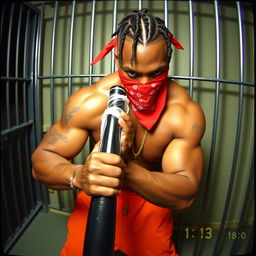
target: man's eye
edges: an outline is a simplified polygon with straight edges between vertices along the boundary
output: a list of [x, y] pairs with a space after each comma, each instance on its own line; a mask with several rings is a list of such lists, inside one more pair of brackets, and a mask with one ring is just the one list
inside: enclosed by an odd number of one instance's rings
[[153, 78], [154, 77], [159, 75], [163, 72], [161, 68], [160, 70], [158, 70], [152, 73]]
[[135, 78], [137, 75], [137, 73], [132, 71], [127, 71], [127, 75], [131, 78]]

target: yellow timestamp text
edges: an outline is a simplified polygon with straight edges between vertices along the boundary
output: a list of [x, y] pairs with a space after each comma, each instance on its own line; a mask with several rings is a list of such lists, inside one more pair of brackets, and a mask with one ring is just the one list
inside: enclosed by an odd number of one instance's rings
[[228, 239], [233, 240], [243, 240], [247, 238], [247, 236], [246, 232], [241, 232], [231, 231], [233, 232], [228, 232]]
[[186, 227], [185, 230], [185, 238], [188, 239], [194, 239], [198, 238], [201, 239], [212, 239], [213, 237], [213, 231], [211, 227], [204, 227], [197, 229], [190, 227]]

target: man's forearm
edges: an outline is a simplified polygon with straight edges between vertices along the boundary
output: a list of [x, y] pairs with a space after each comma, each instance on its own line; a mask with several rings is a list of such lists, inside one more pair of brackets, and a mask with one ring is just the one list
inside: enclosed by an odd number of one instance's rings
[[70, 189], [69, 179], [73, 172], [76, 166], [64, 158], [52, 152], [40, 149], [32, 155], [32, 161], [33, 167], [32, 174], [35, 179], [43, 183], [52, 189], [59, 190], [65, 190]]
[[197, 189], [191, 180], [187, 177], [182, 175], [176, 174], [172, 174], [160, 172], [152, 172], [132, 162], [129, 162], [125, 171], [125, 185], [130, 189], [148, 201], [159, 206], [173, 209], [178, 210], [182, 210], [188, 208], [192, 204], [195, 193]]

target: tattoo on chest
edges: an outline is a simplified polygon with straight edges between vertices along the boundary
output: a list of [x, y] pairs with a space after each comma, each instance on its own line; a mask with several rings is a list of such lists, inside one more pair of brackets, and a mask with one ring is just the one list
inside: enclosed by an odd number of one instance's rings
[[198, 134], [202, 132], [202, 128], [198, 123], [194, 123], [192, 127], [192, 132], [194, 132], [198, 133]]
[[80, 106], [76, 106], [78, 107], [72, 107], [71, 111], [68, 112], [64, 114], [63, 121], [64, 119], [64, 124], [67, 125], [67, 124], [73, 117], [74, 113], [78, 112], [80, 108]]
[[50, 130], [46, 136], [47, 137], [52, 137], [48, 144], [54, 145], [52, 144], [54, 144], [59, 140], [60, 140], [65, 143], [68, 143], [69, 140], [68, 137], [65, 136], [59, 132], [55, 129], [54, 128]]

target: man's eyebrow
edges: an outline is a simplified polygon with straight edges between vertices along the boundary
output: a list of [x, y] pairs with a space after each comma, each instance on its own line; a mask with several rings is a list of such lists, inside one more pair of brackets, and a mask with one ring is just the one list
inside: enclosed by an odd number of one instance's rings
[[165, 70], [166, 66], [167, 65], [162, 65], [164, 66], [161, 66], [152, 71], [148, 72], [150, 73], [154, 73], [160, 71]]
[[[153, 70], [148, 72], [150, 74], [151, 74], [160, 70], [164, 70], [166, 67], [166, 65], [162, 65], [164, 66], [157, 67], [157, 68]], [[139, 72], [129, 67], [123, 67], [123, 70], [127, 72], [131, 72], [139, 74]]]
[[131, 72], [129, 71], [131, 71], [135, 73], [139, 73], [137, 71], [131, 68], [127, 67], [123, 67], [123, 70]]

